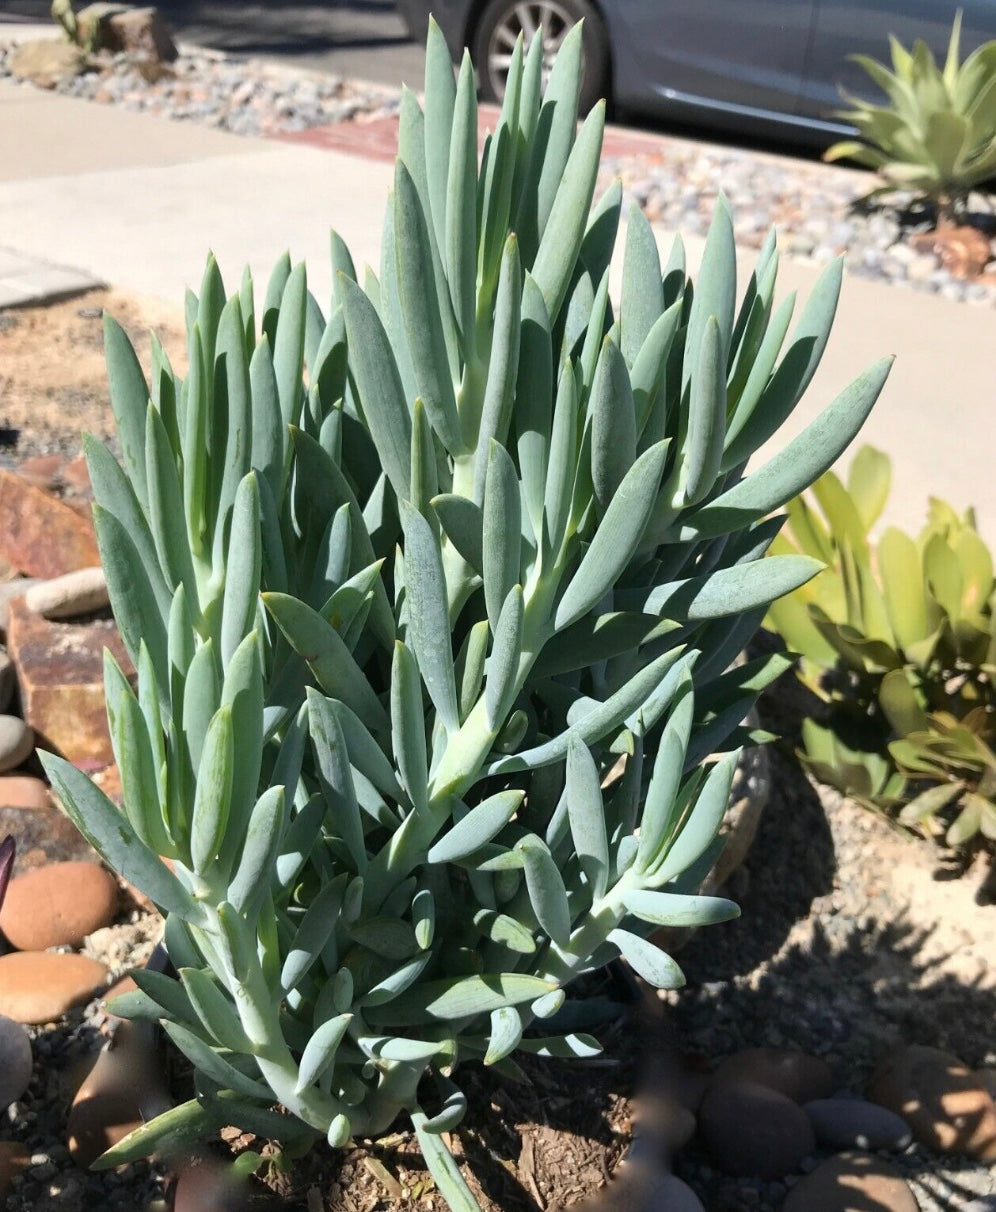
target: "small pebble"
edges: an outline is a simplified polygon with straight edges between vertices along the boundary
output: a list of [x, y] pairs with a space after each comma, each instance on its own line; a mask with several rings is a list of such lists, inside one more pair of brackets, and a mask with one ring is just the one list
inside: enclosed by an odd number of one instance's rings
[[109, 600], [106, 578], [102, 567], [97, 566], [76, 570], [32, 586], [24, 595], [26, 605], [32, 610], [50, 619], [69, 618], [90, 613], [108, 606]]
[[33, 730], [19, 717], [10, 715], [0, 715], [0, 772], [14, 769], [25, 761], [33, 752], [35, 743]]

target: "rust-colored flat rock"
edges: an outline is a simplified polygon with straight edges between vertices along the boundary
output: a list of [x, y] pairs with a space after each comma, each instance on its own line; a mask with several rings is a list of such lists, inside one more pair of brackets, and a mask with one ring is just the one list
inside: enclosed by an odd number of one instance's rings
[[16, 666], [24, 717], [34, 730], [38, 746], [56, 751], [85, 769], [99, 769], [111, 763], [113, 756], [106, 719], [103, 685], [103, 650], [108, 647], [127, 674], [133, 671], [113, 619], [95, 619], [82, 622], [50, 621], [32, 612], [21, 599], [11, 603], [7, 642], [10, 655]]
[[100, 564], [100, 560], [92, 521], [15, 473], [0, 470], [0, 556], [14, 568], [32, 577], [49, 579], [79, 568]]

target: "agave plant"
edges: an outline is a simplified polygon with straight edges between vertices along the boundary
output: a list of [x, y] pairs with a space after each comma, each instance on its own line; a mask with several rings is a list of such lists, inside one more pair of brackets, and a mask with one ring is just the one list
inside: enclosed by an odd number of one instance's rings
[[992, 798], [989, 758], [996, 704], [993, 676], [996, 671], [996, 582], [991, 554], [976, 529], [971, 510], [963, 517], [942, 501], [931, 499], [927, 524], [916, 539], [890, 526], [875, 545], [868, 537], [887, 500], [892, 467], [884, 454], [866, 446], [855, 456], [846, 486], [830, 471], [813, 486], [813, 503], [803, 497], [788, 504], [789, 527], [771, 546], [772, 553], [808, 553], [828, 564], [816, 579], [770, 607], [767, 622], [800, 657], [799, 676], [827, 705], [827, 721], [805, 720], [802, 732], [805, 761], [820, 779], [880, 808], [899, 810], [899, 821], [933, 834], [944, 832], [952, 846], [993, 830], [992, 802], [984, 812], [980, 801]]
[[76, 768], [50, 755], [44, 764], [67, 811], [110, 863], [162, 907], [175, 978], [143, 971], [115, 1011], [158, 1020], [195, 1068], [195, 1097], [129, 1136], [98, 1162], [106, 1168], [232, 1124], [292, 1145], [376, 1134], [407, 1113], [438, 1185], [454, 1209], [475, 1206], [442, 1136], [460, 1122], [467, 1100], [453, 1079], [468, 1061], [516, 1074], [515, 1053], [588, 1058], [599, 1049], [565, 999], [572, 981], [621, 955], [654, 986], [680, 986], [679, 966], [647, 939], [660, 925], [707, 924], [736, 914], [730, 901], [694, 895], [712, 863], [748, 709], [786, 660], [734, 663], [774, 597], [805, 582], [820, 565], [807, 555], [763, 558], [781, 522], [768, 516], [824, 471], [856, 433], [888, 374], [888, 359], [870, 368], [779, 454], [748, 477], [744, 464], [798, 403], [825, 348], [841, 282], [839, 263], [826, 270], [785, 345], [794, 300], [774, 303], [778, 256], [772, 235], [738, 305], [732, 219], [720, 199], [694, 292], [679, 241], [662, 267], [651, 228], [637, 210], [629, 216], [619, 304], [607, 288], [622, 204], [618, 182], [592, 207], [605, 112], [598, 106], [577, 131], [581, 31], [569, 35], [541, 94], [542, 47], [516, 48], [500, 118], [478, 162], [476, 97], [468, 58], [455, 79], [443, 37], [430, 29], [424, 107], [404, 93], [394, 189], [385, 216], [380, 272], [358, 281], [346, 246], [332, 235], [335, 287], [328, 316], [307, 288], [304, 266], [279, 263], [258, 312], [249, 275], [229, 298], [213, 259], [187, 308], [189, 373], [182, 380], [155, 343], [151, 384], [119, 326], [106, 321], [109, 378], [123, 461], [88, 439], [97, 531], [115, 614], [137, 670], [137, 687], [107, 658], [108, 714], [125, 797], [122, 813]]
[[939, 223], [952, 222], [963, 210], [971, 191], [996, 176], [996, 39], [981, 45], [961, 64], [960, 59], [961, 11], [955, 17], [943, 70], [939, 68], [930, 49], [919, 39], [909, 51], [894, 37], [890, 37], [892, 69], [866, 55], [852, 55], [887, 97], [888, 105], [874, 105], [846, 93], [842, 94], [853, 108], [836, 113], [857, 128], [859, 139], [837, 142], [824, 153], [825, 160], [850, 159], [878, 171], [886, 183], [869, 194], [868, 198], [898, 190], [910, 191], [936, 205]]

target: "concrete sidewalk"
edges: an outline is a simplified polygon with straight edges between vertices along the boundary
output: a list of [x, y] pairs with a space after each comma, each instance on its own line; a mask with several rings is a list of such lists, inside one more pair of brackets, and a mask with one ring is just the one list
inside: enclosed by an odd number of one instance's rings
[[[319, 301], [328, 298], [331, 281], [327, 236], [333, 224], [350, 246], [356, 263], [377, 265], [382, 216], [392, 176], [390, 163], [294, 142], [253, 140], [0, 82], [0, 248], [6, 256], [43, 262], [134, 292], [181, 303], [185, 286], [197, 287], [208, 248], [215, 252], [227, 280], [234, 285], [245, 263], [263, 280], [284, 250], [307, 262], [311, 287]], [[996, 545], [996, 478], [992, 473], [993, 408], [996, 403], [996, 316], [991, 308], [963, 304], [851, 277], [846, 280], [833, 338], [804, 405], [777, 440], [785, 442], [868, 364], [887, 352], [898, 354], [896, 367], [863, 437], [887, 451], [894, 462], [894, 487], [887, 518], [913, 530], [923, 522], [928, 495], [942, 496], [958, 508], [975, 505], [986, 540]], [[783, 258], [778, 293], [808, 293], [819, 271], [812, 265]], [[687, 241], [693, 262], [702, 249], [700, 240]], [[742, 280], [746, 282], [751, 258], [744, 255]], [[673, 235], [662, 229], [659, 240], [666, 248]]]

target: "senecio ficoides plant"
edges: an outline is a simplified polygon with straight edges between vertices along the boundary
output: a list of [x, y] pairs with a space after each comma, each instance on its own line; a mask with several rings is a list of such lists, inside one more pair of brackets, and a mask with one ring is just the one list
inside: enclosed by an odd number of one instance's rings
[[468, 1060], [516, 1075], [515, 1053], [584, 1058], [599, 1050], [564, 1000], [568, 985], [622, 955], [653, 986], [682, 984], [678, 965], [646, 937], [661, 925], [701, 925], [734, 916], [732, 903], [695, 894], [712, 862], [749, 709], [786, 659], [734, 663], [774, 598], [806, 581], [820, 565], [804, 555], [763, 558], [782, 521], [768, 515], [821, 475], [856, 434], [888, 374], [888, 359], [871, 367], [780, 453], [748, 477], [745, 462], [796, 406], [824, 350], [839, 290], [839, 262], [816, 285], [781, 356], [793, 302], [773, 303], [778, 254], [769, 238], [737, 310], [732, 222], [720, 199], [694, 292], [679, 241], [663, 269], [649, 224], [635, 208], [629, 217], [619, 305], [610, 301], [607, 280], [622, 207], [618, 181], [592, 209], [605, 114], [599, 105], [577, 131], [581, 31], [568, 37], [541, 96], [541, 45], [515, 50], [501, 116], [478, 165], [476, 96], [469, 59], [455, 77], [441, 33], [430, 30], [424, 108], [404, 93], [394, 189], [386, 212], [380, 273], [358, 282], [346, 246], [333, 235], [334, 289], [329, 318], [307, 290], [304, 266], [277, 265], [258, 315], [249, 276], [228, 300], [213, 260], [187, 309], [189, 374], [181, 381], [156, 343], [150, 385], [119, 326], [107, 321], [108, 372], [123, 461], [87, 439], [98, 536], [116, 618], [137, 670], [137, 689], [108, 657], [107, 712], [123, 787], [123, 811], [68, 762], [48, 755], [45, 767], [69, 814], [108, 862], [161, 907], [175, 977], [142, 970], [115, 1012], [160, 1021], [195, 1069], [195, 1097], [137, 1130], [99, 1160], [107, 1168], [233, 1125], [293, 1147], [382, 1134], [402, 1112], [409, 1117], [438, 1186], [454, 1209], [477, 1206], [441, 1135], [459, 1124], [467, 1100], [453, 1079]]

